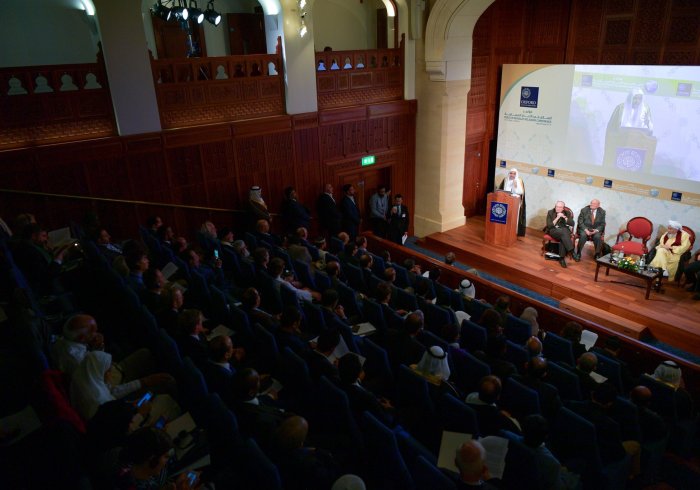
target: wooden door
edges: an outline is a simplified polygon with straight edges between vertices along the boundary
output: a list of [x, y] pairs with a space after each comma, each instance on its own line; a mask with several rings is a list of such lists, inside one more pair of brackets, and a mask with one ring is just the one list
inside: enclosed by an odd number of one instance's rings
[[381, 9], [377, 9], [376, 38], [376, 49], [388, 49], [388, 21], [387, 12], [385, 8]]
[[356, 188], [355, 201], [359, 208], [361, 216], [363, 220], [361, 230], [370, 229], [368, 220], [369, 210], [369, 199], [376, 191], [378, 185], [386, 185], [390, 190], [390, 167], [384, 167], [378, 168], [369, 167], [358, 169], [355, 171], [344, 173], [339, 175], [338, 189], [340, 198], [342, 198], [342, 187], [346, 184], [351, 184]]
[[[190, 53], [190, 44], [189, 33], [181, 27], [180, 23], [173, 21], [167, 22], [160, 18], [153, 15], [151, 15], [157, 54], [158, 59], [173, 58], [186, 58]], [[194, 26], [193, 21], [188, 21], [192, 38], [192, 41], [197, 48], [197, 56], [206, 57], [206, 47], [205, 38], [202, 27], [199, 25]]]
[[267, 54], [264, 18], [263, 13], [229, 13], [227, 17], [229, 33], [230, 55]]
[[483, 147], [483, 142], [467, 143], [465, 150], [465, 165], [463, 191], [463, 202], [466, 218], [476, 215], [481, 215], [485, 212], [486, 196], [490, 190], [488, 187], [488, 174], [487, 169], [484, 163], [487, 159], [482, 147]]

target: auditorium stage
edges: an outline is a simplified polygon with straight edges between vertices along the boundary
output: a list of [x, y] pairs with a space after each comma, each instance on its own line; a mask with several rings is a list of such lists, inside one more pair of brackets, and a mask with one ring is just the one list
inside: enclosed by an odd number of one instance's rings
[[700, 357], [700, 301], [692, 301], [692, 294], [665, 278], [661, 292], [652, 291], [649, 300], [645, 299], [645, 289], [641, 280], [612, 270], [609, 276], [605, 276], [604, 267], [600, 270], [598, 282], [594, 282], [596, 265], [593, 256], [593, 248], [591, 242], [584, 248], [580, 263], [567, 258], [567, 269], [562, 268], [558, 262], [545, 260], [541, 254], [542, 232], [528, 228], [526, 237], [519, 237], [516, 244], [509, 248], [490, 245], [484, 242], [484, 217], [471, 217], [465, 225], [448, 231], [429, 235], [418, 241], [416, 245], [440, 254], [450, 251], [455, 252], [458, 262], [465, 264], [540, 294], [554, 298], [560, 302], [560, 307], [587, 319], [616, 330], [623, 335], [644, 340], [650, 337]]

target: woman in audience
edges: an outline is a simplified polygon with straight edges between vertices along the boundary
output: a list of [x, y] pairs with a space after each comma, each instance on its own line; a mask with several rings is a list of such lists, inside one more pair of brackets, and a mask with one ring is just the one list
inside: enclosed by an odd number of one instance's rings
[[173, 480], [169, 481], [168, 464], [173, 446], [171, 438], [162, 430], [148, 427], [137, 430], [129, 436], [120, 456], [122, 465], [117, 474], [114, 483], [114, 488], [121, 490], [188, 490], [192, 488], [185, 472], [180, 474]]
[[[163, 373], [150, 375], [138, 380], [115, 386], [111, 386], [112, 356], [106, 352], [98, 351], [93, 351], [88, 353], [82, 363], [75, 372], [72, 379], [70, 391], [72, 405], [84, 419], [88, 420], [93, 417], [101, 405], [110, 401], [125, 397], [144, 388], [150, 388], [174, 382], [170, 375]], [[168, 395], [158, 395], [153, 399], [154, 407], [150, 418], [154, 421], [162, 414], [170, 421], [180, 413], [179, 407]]]
[[537, 319], [538, 315], [537, 311], [534, 307], [528, 306], [523, 311], [519, 319], [526, 321], [531, 325], [531, 336], [540, 337], [540, 330]]

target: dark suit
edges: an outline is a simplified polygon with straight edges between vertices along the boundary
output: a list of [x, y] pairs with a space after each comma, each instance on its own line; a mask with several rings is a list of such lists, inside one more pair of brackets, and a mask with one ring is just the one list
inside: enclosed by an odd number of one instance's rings
[[267, 402], [267, 396], [262, 396], [257, 399], [261, 402], [257, 405], [249, 403], [239, 402], [234, 407], [234, 411], [239, 423], [239, 427], [242, 433], [247, 436], [254, 437], [263, 450], [270, 451], [274, 442], [274, 435], [276, 430], [282, 422], [288, 415], [282, 410]]
[[361, 222], [360, 212], [357, 204], [349, 196], [345, 195], [340, 202], [340, 209], [342, 217], [342, 230], [347, 232], [352, 240], [358, 235], [360, 222]]
[[209, 391], [213, 393], [218, 393], [224, 401], [229, 401], [232, 396], [232, 382], [235, 372], [235, 368], [228, 369], [209, 360], [208, 360], [201, 365], [201, 370], [207, 384]]
[[513, 377], [524, 385], [538, 392], [542, 415], [547, 419], [552, 420], [561, 407], [562, 403], [556, 387], [539, 379], [528, 376], [517, 375]]
[[554, 208], [548, 211], [546, 221], [546, 230], [548, 234], [559, 241], [559, 256], [563, 259], [567, 253], [573, 251], [574, 247], [571, 237], [571, 231], [574, 225], [573, 215], [571, 211], [565, 208], [563, 212], [567, 219], [556, 218], [557, 214]]
[[325, 376], [330, 381], [338, 385], [340, 381], [338, 370], [336, 366], [332, 363], [321, 353], [315, 350], [310, 350], [306, 356], [306, 360], [310, 375], [314, 381], [318, 382], [321, 376]]
[[388, 218], [389, 221], [387, 237], [392, 241], [399, 244], [402, 244], [402, 236], [408, 231], [409, 223], [409, 208], [402, 204], [397, 213], [393, 213], [393, 210], [398, 207], [395, 205], [390, 208]]
[[304, 206], [294, 199], [286, 199], [282, 202], [281, 209], [281, 214], [284, 227], [287, 233], [295, 233], [297, 228], [302, 227], [308, 228], [311, 218], [310, 211]]
[[177, 343], [180, 351], [181, 357], [189, 357], [198, 367], [203, 365], [208, 359], [208, 348], [206, 339], [201, 335], [198, 340], [191, 335], [184, 335], [178, 338]]
[[476, 404], [467, 402], [468, 406], [476, 412], [480, 434], [482, 436], [497, 435], [500, 430], [506, 430], [520, 435], [520, 431], [513, 421], [501, 413], [498, 407], [491, 405]]
[[10, 242], [12, 245], [12, 251], [16, 265], [21, 269], [26, 279], [33, 291], [37, 296], [44, 296], [53, 293], [53, 281], [60, 273], [61, 269], [61, 265], [54, 261], [50, 253], [28, 240], [21, 240], [16, 242]]
[[360, 420], [361, 415], [366, 410], [376, 417], [383, 423], [388, 426], [392, 425], [392, 414], [380, 404], [378, 397], [364, 387], [351, 384], [353, 385], [345, 385], [342, 387], [348, 397], [350, 408], [356, 420]]
[[626, 454], [622, 441], [619, 425], [605, 413], [604, 409], [590, 400], [579, 402], [569, 402], [569, 408], [593, 424], [596, 430], [601, 459], [604, 465], [623, 459]]
[[598, 232], [590, 236], [590, 239], [594, 242], [596, 254], [600, 254], [602, 245], [602, 238], [605, 230], [606, 222], [606, 211], [600, 207], [595, 210], [595, 220], [593, 220], [593, 214], [589, 205], [580, 210], [577, 225], [578, 240], [577, 253], [580, 255], [582, 249], [588, 238], [585, 232], [587, 230], [597, 230]]
[[316, 206], [320, 224], [322, 228], [328, 231], [331, 236], [334, 236], [341, 231], [341, 222], [342, 216], [333, 197], [325, 193], [323, 193], [318, 197]]
[[417, 364], [421, 359], [425, 351], [425, 347], [413, 337], [404, 332], [398, 331], [390, 331], [387, 343], [387, 352], [393, 372], [398, 372], [398, 367], [402, 364], [409, 366], [412, 364]]

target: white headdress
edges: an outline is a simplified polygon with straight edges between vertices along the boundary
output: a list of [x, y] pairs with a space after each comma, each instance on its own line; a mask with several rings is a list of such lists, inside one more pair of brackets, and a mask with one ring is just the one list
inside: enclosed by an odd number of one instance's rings
[[443, 380], [448, 380], [450, 375], [450, 370], [447, 358], [447, 353], [439, 346], [436, 345], [429, 348], [424, 354], [421, 360], [418, 364], [416, 370], [426, 375], [435, 376]]

